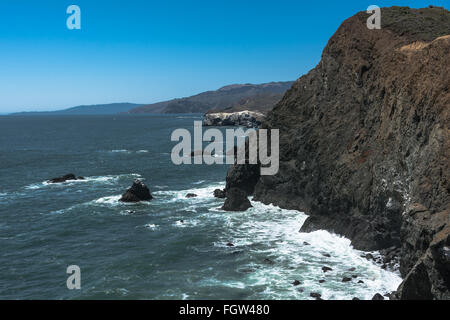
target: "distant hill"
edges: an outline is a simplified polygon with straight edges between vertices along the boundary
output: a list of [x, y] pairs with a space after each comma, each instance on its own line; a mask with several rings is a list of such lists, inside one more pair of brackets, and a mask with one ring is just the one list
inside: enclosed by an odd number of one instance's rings
[[127, 112], [132, 109], [143, 105], [141, 104], [125, 103], [113, 103], [109, 104], [85, 105], [73, 107], [66, 109], [54, 111], [36, 112], [23, 112], [13, 113], [9, 115], [102, 115], [123, 113]]
[[208, 91], [189, 97], [177, 99], [141, 106], [130, 110], [129, 113], [137, 114], [144, 113], [205, 113], [212, 110], [217, 111], [222, 111], [226, 109], [233, 111], [239, 111], [244, 109], [251, 110], [267, 111], [272, 109], [275, 104], [281, 99], [284, 94], [292, 85], [293, 81], [285, 82], [274, 82], [262, 84], [237, 84], [226, 86], [214, 91]]

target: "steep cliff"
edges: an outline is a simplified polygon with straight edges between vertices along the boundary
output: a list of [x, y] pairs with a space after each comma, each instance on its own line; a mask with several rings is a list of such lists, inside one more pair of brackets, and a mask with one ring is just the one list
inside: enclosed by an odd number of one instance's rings
[[356, 249], [371, 250], [400, 248], [401, 272], [404, 280], [395, 296], [404, 299], [450, 299], [450, 227], [449, 168], [450, 144], [449, 117], [450, 95], [449, 91], [450, 57], [450, 12], [442, 8], [411, 9], [402, 7], [382, 8], [382, 29], [370, 31], [365, 24], [369, 14], [361, 12], [345, 21], [329, 41], [317, 66], [297, 81], [267, 117], [262, 127], [280, 129], [280, 170], [276, 176], [253, 177], [247, 166], [235, 166], [230, 169], [227, 179], [227, 189], [234, 186], [233, 176], [239, 177], [239, 184], [246, 177], [246, 189], [254, 191], [255, 200], [304, 211], [310, 215], [301, 230], [307, 232], [322, 228], [349, 237]]

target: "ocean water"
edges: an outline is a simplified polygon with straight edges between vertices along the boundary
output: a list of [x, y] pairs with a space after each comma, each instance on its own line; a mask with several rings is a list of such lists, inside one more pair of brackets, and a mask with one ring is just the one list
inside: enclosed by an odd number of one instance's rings
[[[173, 165], [169, 154], [175, 143], [170, 141], [170, 134], [177, 128], [193, 129], [193, 121], [202, 119], [199, 115], [143, 116], [120, 115], [116, 116], [68, 116], [0, 117], [0, 299], [310, 299], [309, 292], [321, 292], [323, 299], [369, 299], [377, 292], [382, 294], [395, 290], [401, 280], [398, 273], [384, 270], [361, 256], [362, 252], [353, 249], [348, 239], [322, 231], [307, 234], [298, 232], [307, 215], [298, 211], [286, 210], [252, 201], [253, 208], [241, 213], [223, 212], [220, 208], [224, 200], [213, 198], [214, 189], [224, 187], [227, 165]], [[136, 204], [118, 203], [119, 196], [138, 178], [144, 180], [154, 196], [153, 201]], [[81, 270], [81, 290], [69, 290], [66, 285], [68, 265], [78, 265]], [[45, 180], [69, 173], [84, 176], [84, 180], [49, 185]], [[358, 276], [350, 282], [342, 283], [342, 277]], [[322, 266], [332, 267], [332, 271], [323, 274]], [[195, 193], [199, 197], [186, 199], [186, 193]], [[298, 286], [291, 285], [294, 279], [302, 283]]]

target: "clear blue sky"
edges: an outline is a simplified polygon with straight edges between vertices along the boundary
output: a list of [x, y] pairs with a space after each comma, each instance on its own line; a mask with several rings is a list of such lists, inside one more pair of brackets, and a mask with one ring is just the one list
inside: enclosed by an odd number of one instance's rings
[[[234, 83], [258, 83], [296, 79], [317, 64], [324, 46], [343, 20], [373, 4], [381, 6], [402, 5], [413, 7], [423, 7], [431, 4], [448, 7], [448, 1], [374, 1], [300, 1], [275, 0], [271, 1], [222, 0], [195, 1], [183, 0], [146, 1], [62, 0], [1, 0], [0, 8], [0, 113], [29, 110], [53, 110], [77, 105], [117, 102], [151, 103], [172, 98], [186, 96]], [[66, 8], [73, 3], [81, 7], [82, 30], [68, 30], [66, 26]]]

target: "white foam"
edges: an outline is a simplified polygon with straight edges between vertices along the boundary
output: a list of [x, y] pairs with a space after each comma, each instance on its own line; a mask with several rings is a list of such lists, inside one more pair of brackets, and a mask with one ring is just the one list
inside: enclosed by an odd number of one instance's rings
[[[155, 197], [155, 200], [162, 199], [167, 202], [184, 202], [193, 203], [197, 205], [203, 203], [208, 203], [212, 200], [215, 200], [213, 193], [215, 189], [224, 189], [224, 183], [218, 183], [220, 184], [215, 184], [205, 187], [174, 191], [170, 190], [166, 191], [157, 191], [152, 194], [160, 197]], [[197, 195], [197, 197], [190, 198], [186, 198], [187, 193], [192, 193]], [[198, 181], [193, 184], [199, 184], [205, 181]]]
[[25, 187], [25, 189], [32, 190], [36, 190], [44, 188], [51, 187], [66, 186], [64, 187], [71, 186], [77, 184], [83, 184], [87, 183], [96, 184], [108, 184], [112, 185], [117, 183], [119, 179], [128, 177], [137, 178], [141, 178], [141, 175], [136, 173], [132, 173], [130, 174], [114, 175], [98, 176], [84, 177], [84, 179], [74, 180], [68, 180], [64, 182], [58, 183], [49, 183], [48, 181], [44, 181], [39, 183], [31, 184]]
[[[351, 241], [323, 230], [310, 233], [300, 233], [299, 231], [307, 216], [303, 213], [293, 210], [284, 210], [272, 205], [267, 205], [257, 202], [252, 202], [253, 207], [245, 212], [234, 212], [230, 214], [226, 214], [218, 208], [210, 209], [209, 217], [221, 219], [230, 231], [213, 245], [223, 247], [227, 242], [231, 242], [237, 247], [245, 247], [262, 261], [264, 257], [274, 260], [273, 264], [264, 265], [246, 276], [246, 282], [248, 286], [266, 286], [264, 293], [250, 298], [289, 299], [310, 299], [309, 292], [320, 292], [324, 299], [351, 299], [356, 296], [362, 299], [370, 299], [377, 292], [383, 294], [395, 290], [401, 282], [400, 276], [396, 273], [384, 270], [361, 256], [362, 252], [354, 249], [351, 245]], [[296, 279], [301, 280], [304, 293], [300, 292], [289, 283]], [[347, 283], [342, 282], [343, 277], [350, 277], [355, 274], [359, 277]], [[321, 266], [331, 266], [333, 270], [324, 274]], [[249, 262], [244, 268], [251, 268], [255, 266], [253, 262]], [[324, 253], [331, 254], [329, 258], [323, 256]], [[349, 268], [356, 268], [355, 272], [350, 272]], [[365, 284], [358, 284], [358, 280], [363, 280]], [[306, 241], [311, 245], [303, 245]], [[323, 279], [325, 283], [318, 283]]]
[[151, 230], [155, 230], [158, 229], [159, 226], [155, 224], [148, 224], [144, 225], [144, 227]]
[[118, 149], [116, 150], [112, 150], [109, 152], [114, 153], [131, 153], [131, 151], [124, 149]]

